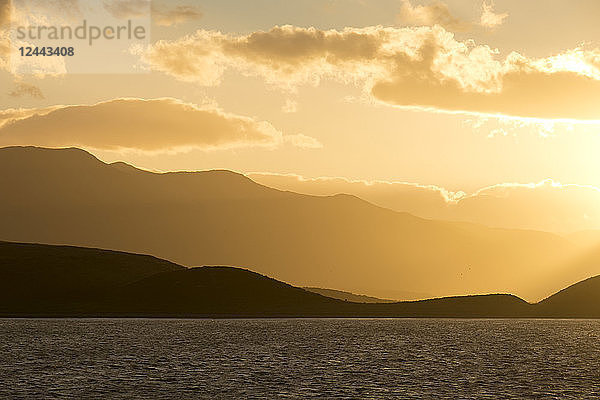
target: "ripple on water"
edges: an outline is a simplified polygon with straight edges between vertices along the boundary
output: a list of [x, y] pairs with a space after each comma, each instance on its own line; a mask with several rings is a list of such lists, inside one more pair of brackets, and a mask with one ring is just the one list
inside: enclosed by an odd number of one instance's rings
[[0, 398], [129, 398], [138, 399], [161, 398], [360, 398], [469, 399], [600, 399], [600, 320], [456, 320], [330, 319], [228, 320], [65, 319], [58, 320], [0, 319]]

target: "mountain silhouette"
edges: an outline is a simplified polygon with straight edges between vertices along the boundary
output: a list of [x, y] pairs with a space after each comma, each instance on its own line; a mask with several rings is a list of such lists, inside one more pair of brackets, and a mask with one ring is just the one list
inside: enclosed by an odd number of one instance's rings
[[17, 312], [40, 308], [49, 311], [55, 309], [63, 310], [66, 305], [72, 306], [78, 302], [105, 296], [126, 285], [156, 274], [179, 270], [185, 268], [172, 263], [146, 255], [126, 254], [113, 251], [74, 247], [0, 242], [0, 309], [4, 312]]
[[515, 296], [507, 295], [468, 296], [398, 303], [375, 304], [349, 302], [320, 295], [244, 269], [229, 267], [205, 267], [187, 268], [149, 256], [88, 248], [0, 242], [0, 315], [7, 316], [142, 316], [249, 317], [369, 316], [478, 317], [508, 317], [518, 315], [527, 315], [530, 305]]
[[[299, 286], [332, 287], [383, 298], [400, 298], [407, 291], [443, 296], [473, 293], [513, 292], [529, 300], [547, 297], [545, 276], [561, 270], [560, 260], [572, 258], [579, 249], [569, 240], [550, 233], [520, 230], [493, 229], [473, 224], [428, 220], [378, 207], [353, 196], [310, 196], [276, 190], [258, 184], [243, 175], [227, 171], [152, 173], [122, 163], [106, 164], [80, 149], [46, 149], [31, 147], [0, 148], [0, 240], [19, 242], [74, 245], [148, 254], [186, 266], [225, 265], [244, 267]], [[571, 281], [567, 273], [556, 285], [562, 288]]]
[[562, 290], [539, 303], [539, 314], [550, 317], [581, 318], [600, 318], [600, 276], [590, 278]]
[[188, 268], [149, 256], [88, 248], [0, 242], [0, 316], [126, 316], [167, 317], [187, 316], [192, 317], [465, 317], [473, 318], [504, 317], [600, 317], [599, 297], [600, 277], [581, 282], [566, 289], [538, 304], [530, 304], [515, 296], [505, 294], [451, 297], [417, 301], [390, 303], [363, 303], [339, 300], [308, 291], [244, 269], [229, 267], [204, 267]]

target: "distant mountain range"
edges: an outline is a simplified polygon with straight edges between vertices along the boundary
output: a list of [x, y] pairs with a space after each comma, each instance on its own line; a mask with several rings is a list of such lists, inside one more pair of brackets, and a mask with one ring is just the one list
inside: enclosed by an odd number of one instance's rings
[[122, 163], [106, 164], [84, 151], [76, 149], [45, 149], [30, 147], [0, 148], [0, 240], [19, 242], [74, 245], [148, 254], [186, 266], [225, 265], [244, 267], [298, 286], [331, 287], [381, 298], [402, 299], [406, 292], [428, 293], [435, 297], [465, 294], [511, 292], [529, 300], [540, 299], [572, 282], [600, 274], [599, 247], [586, 252], [572, 240], [549, 233], [521, 230], [494, 229], [475, 224], [429, 220], [379, 207], [350, 195], [312, 196], [276, 190], [258, 184], [242, 175], [227, 171], [152, 173]]
[[515, 296], [502, 294], [456, 297], [397, 303], [358, 303], [331, 298], [278, 281], [247, 270], [229, 267], [207, 267], [187, 268], [149, 256], [88, 248], [0, 242], [0, 316], [40, 316], [51, 317], [64, 316], [79, 317], [83, 316], [206, 317], [455, 317], [462, 318], [529, 317], [592, 318], [600, 317], [600, 278], [594, 278], [568, 288], [537, 304], [530, 304]]
[[374, 204], [397, 211], [406, 212], [420, 217], [441, 220], [474, 222], [488, 226], [511, 229], [528, 229], [552, 232], [562, 234], [600, 228], [600, 189], [590, 185], [561, 185], [549, 179], [535, 184], [518, 184], [512, 183], [489, 186], [470, 194], [449, 192], [439, 187], [398, 182], [381, 182], [350, 181], [343, 178], [306, 178], [295, 175], [254, 173], [248, 176], [259, 183], [273, 188], [314, 195], [329, 195], [340, 193], [355, 195]]

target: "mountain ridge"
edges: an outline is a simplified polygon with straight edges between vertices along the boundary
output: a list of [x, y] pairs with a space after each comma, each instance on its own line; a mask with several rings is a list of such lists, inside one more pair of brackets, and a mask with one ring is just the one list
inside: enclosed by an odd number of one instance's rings
[[[220, 171], [158, 173], [106, 164], [85, 151], [72, 148], [68, 150], [12, 147], [0, 149], [0, 186], [5, 189], [0, 200], [0, 240], [34, 242], [104, 248], [152, 255], [184, 265], [231, 265], [245, 267], [299, 286], [334, 287], [382, 298], [396, 298], [406, 290], [440, 296], [462, 293], [479, 293], [515, 291], [520, 296], [533, 300], [540, 299], [571, 281], [570, 275], [551, 274], [562, 269], [561, 260], [572, 258], [579, 249], [568, 240], [550, 233], [489, 228], [473, 224], [428, 220], [378, 207], [356, 197], [345, 195], [320, 197], [280, 191], [257, 184], [242, 174]], [[554, 282], [539, 281], [539, 277], [556, 277]]]

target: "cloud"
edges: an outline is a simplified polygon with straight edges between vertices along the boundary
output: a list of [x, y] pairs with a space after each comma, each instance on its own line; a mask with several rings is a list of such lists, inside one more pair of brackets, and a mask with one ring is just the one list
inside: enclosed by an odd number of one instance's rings
[[151, 0], [104, 0], [103, 3], [104, 8], [114, 17], [120, 19], [126, 19], [150, 16]]
[[6, 110], [0, 114], [0, 145], [33, 145], [49, 147], [64, 147], [71, 146], [112, 151], [133, 150], [148, 152], [178, 152], [193, 149], [207, 150], [246, 147], [262, 147], [273, 148], [291, 140], [294, 145], [294, 137], [289, 139], [267, 122], [257, 120], [247, 117], [226, 113], [214, 107], [200, 107], [171, 99], [116, 99], [91, 105], [59, 106], [51, 109], [39, 110]]
[[485, 0], [482, 4], [482, 14], [480, 20], [480, 25], [484, 27], [492, 29], [497, 27], [503, 24], [505, 19], [508, 17], [508, 13], [495, 14], [494, 10], [494, 6], [493, 2], [489, 3]]
[[548, 179], [540, 182], [527, 184], [509, 183], [490, 186], [482, 189], [466, 197], [459, 202], [455, 211], [456, 218], [470, 217], [488, 225], [497, 226], [513, 226], [525, 228], [564, 233], [593, 229], [600, 229], [600, 211], [597, 206], [600, 202], [600, 189], [590, 185], [564, 184]]
[[37, 99], [44, 99], [45, 97], [42, 92], [40, 88], [34, 85], [23, 82], [17, 82], [14, 89], [7, 94], [12, 97], [23, 97], [28, 96]]
[[[193, 34], [174, 41], [158, 41], [141, 56], [152, 69], [174, 75], [180, 79], [199, 83], [207, 86], [219, 84], [226, 68], [236, 68], [244, 73], [263, 76], [270, 84], [288, 88], [303, 83], [317, 84], [325, 76], [343, 77], [347, 80], [366, 78], [365, 74], [370, 68], [365, 61], [376, 56], [387, 33], [376, 28], [334, 30], [324, 31], [313, 28], [301, 28], [290, 26], [284, 26], [240, 36], [227, 35], [214, 31], [200, 30]], [[372, 64], [377, 69], [380, 65]]]
[[43, 108], [35, 109], [8, 109], [0, 111], [0, 131], [6, 125], [25, 119], [29, 118], [35, 115], [44, 115], [56, 109], [60, 108], [60, 106], [56, 106], [52, 107]]
[[10, 43], [8, 38], [6, 34], [0, 30], [0, 70], [9, 70]]
[[323, 148], [323, 145], [316, 139], [312, 137], [301, 134], [297, 134], [293, 135], [287, 135], [284, 137], [284, 141], [296, 147], [310, 149], [318, 149]]
[[478, 25], [489, 29], [493, 29], [503, 24], [504, 20], [508, 17], [508, 13], [495, 13], [493, 1], [489, 3], [485, 0], [482, 3], [482, 13], [480, 19], [477, 23], [472, 23], [463, 21], [452, 15], [447, 4], [441, 1], [437, 0], [425, 5], [413, 5], [410, 0], [402, 0], [399, 16], [398, 16], [401, 23], [411, 26], [431, 26], [438, 25], [452, 31], [467, 31]]
[[174, 7], [159, 6], [154, 4], [151, 0], [105, 0], [103, 4], [105, 9], [114, 17], [120, 19], [126, 19], [143, 17], [152, 15], [152, 18], [157, 25], [162, 26], [170, 26], [179, 24], [198, 19], [202, 17], [202, 13], [198, 7], [186, 5], [178, 5]]
[[170, 26], [179, 24], [194, 20], [200, 19], [203, 15], [198, 7], [180, 5], [170, 9], [155, 7], [153, 7], [153, 19], [156, 24], [160, 26]]
[[441, 209], [452, 203], [454, 203], [467, 195], [463, 192], [452, 192], [434, 185], [424, 185], [406, 182], [353, 180], [341, 177], [327, 177], [309, 178], [293, 174], [257, 173], [253, 173], [248, 176], [259, 183], [279, 189], [314, 195], [333, 195], [342, 193], [355, 195], [371, 201], [382, 198], [373, 202], [389, 207], [390, 203], [385, 203], [384, 198], [390, 198], [389, 194], [394, 193], [397, 201], [392, 208], [402, 211], [417, 211], [430, 208]]
[[244, 35], [230, 35], [219, 32], [202, 30], [177, 40], [157, 42], [142, 54], [143, 61], [153, 70], [170, 74], [180, 79], [208, 86], [219, 85], [226, 70], [233, 69], [247, 75], [262, 77], [267, 84], [293, 90], [303, 84], [318, 85], [324, 78], [362, 86], [374, 99], [389, 105], [454, 112], [503, 115], [530, 118], [600, 120], [600, 110], [595, 106], [600, 100], [600, 50], [575, 49], [546, 58], [534, 59], [513, 52], [503, 59], [489, 46], [476, 44], [471, 40], [459, 41], [441, 26], [404, 28], [376, 27], [323, 30], [290, 26], [277, 26], [267, 31], [259, 31]]
[[317, 178], [306, 178], [296, 175], [286, 175], [263, 173], [255, 173], [248, 176], [260, 184], [279, 189], [314, 195], [331, 195], [342, 193], [358, 196], [377, 205], [401, 212], [406, 212], [425, 218], [472, 222], [495, 227], [529, 229], [563, 233], [594, 229], [600, 229], [600, 189], [594, 186], [570, 184], [561, 184], [550, 179], [535, 183], [524, 184], [514, 183], [504, 183], [483, 188], [473, 193], [452, 192], [438, 186], [401, 182], [349, 180], [344, 178], [327, 177]]
[[400, 9], [399, 18], [402, 23], [412, 26], [428, 26], [439, 25], [451, 30], [458, 31], [463, 31], [469, 29], [470, 24], [462, 21], [452, 15], [449, 10], [447, 5], [441, 1], [435, 1], [427, 5], [419, 5], [413, 6], [409, 0], [403, 0], [402, 5]]
[[[561, 70], [547, 71], [536, 67], [535, 62], [514, 56], [495, 68], [491, 53], [478, 49], [456, 52], [457, 57], [464, 57], [466, 68], [474, 68], [474, 72], [481, 76], [489, 74], [489, 78], [482, 80], [463, 79], [461, 75], [449, 76], [437, 70], [436, 63], [440, 53], [447, 51], [437, 43], [422, 47], [420, 61], [400, 59], [394, 70], [386, 80], [378, 81], [372, 88], [372, 94], [378, 99], [390, 104], [402, 106], [413, 106], [438, 109], [449, 111], [504, 115], [545, 119], [569, 119], [596, 120], [600, 119], [600, 112], [595, 105], [600, 99], [600, 80], [572, 71]], [[481, 55], [482, 64], [477, 68], [476, 61]], [[492, 68], [486, 70], [486, 64]]]
[[282, 111], [285, 113], [294, 113], [298, 111], [298, 106], [297, 102], [293, 100], [288, 98], [282, 107]]
[[16, 27], [62, 25], [71, 24], [81, 20], [82, 15], [80, 7], [80, 0], [24, 1], [12, 2], [8, 0], [0, 0], [0, 70], [6, 70], [14, 76], [31, 75], [38, 77], [62, 75], [66, 73], [65, 60], [61, 57], [25, 57], [14, 56], [11, 60], [11, 50], [16, 56], [18, 47], [36, 47], [36, 44], [32, 43], [26, 39], [21, 40], [11, 36], [10, 24]]
[[[583, 125], [583, 123], [570, 121], [557, 121], [545, 119], [538, 119], [516, 118], [505, 117], [493, 118], [478, 117], [474, 119], [465, 119], [462, 123], [477, 132], [485, 132], [489, 138], [510, 136], [516, 138], [523, 134], [534, 133], [542, 137], [548, 138], [562, 134], [567, 134], [572, 133], [576, 125]], [[586, 125], [593, 126], [598, 125], [595, 121], [591, 121]]]
[[0, 0], [0, 70], [7, 70], [9, 67], [10, 41], [9, 35], [10, 23], [10, 17], [11, 13], [10, 8], [10, 0]]
[[10, 17], [11, 13], [10, 8], [10, 0], [0, 0], [0, 27], [6, 27], [10, 22]]
[[151, 69], [173, 75], [181, 80], [194, 82], [206, 86], [215, 86], [219, 84], [226, 68], [227, 61], [219, 42], [222, 35], [216, 32], [200, 30], [193, 35], [174, 41], [159, 40], [141, 54], [142, 60], [146, 62]]

